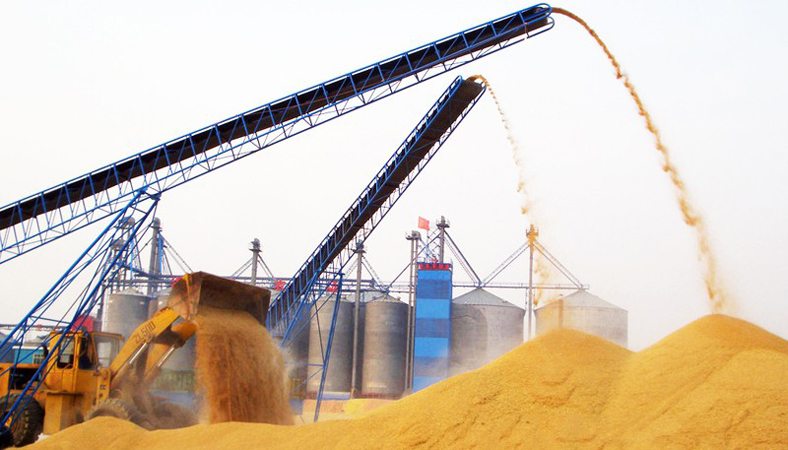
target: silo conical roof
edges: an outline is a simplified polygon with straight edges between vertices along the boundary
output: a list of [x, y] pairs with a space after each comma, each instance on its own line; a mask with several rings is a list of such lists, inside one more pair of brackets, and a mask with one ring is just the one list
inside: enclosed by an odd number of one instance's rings
[[550, 307], [560, 300], [563, 300], [563, 307], [591, 307], [598, 308], [613, 309], [626, 311], [618, 306], [604, 300], [599, 297], [592, 294], [585, 290], [578, 290], [573, 293], [551, 301], [536, 308], [537, 309]]
[[132, 287], [114, 292], [115, 294], [124, 295], [131, 295], [144, 296], [145, 294], [141, 291]]
[[489, 292], [482, 288], [476, 288], [468, 292], [453, 299], [451, 303], [456, 304], [479, 305], [487, 306], [498, 306], [522, 309], [515, 305]]
[[400, 303], [404, 303], [398, 298], [385, 293], [379, 293], [378, 295], [371, 298], [368, 302], [385, 302]]

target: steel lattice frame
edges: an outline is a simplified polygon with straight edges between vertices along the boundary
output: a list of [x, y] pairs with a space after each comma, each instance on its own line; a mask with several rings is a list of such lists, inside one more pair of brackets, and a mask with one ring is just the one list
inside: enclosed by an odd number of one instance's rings
[[[267, 327], [275, 333], [281, 333], [284, 343], [291, 339], [298, 316], [306, 303], [302, 300], [323, 272], [340, 273], [352, 256], [354, 251], [345, 244], [351, 241], [364, 242], [451, 135], [485, 92], [485, 88], [480, 85], [478, 94], [459, 112], [457, 117], [427, 150], [423, 157], [415, 159], [413, 155], [419, 148], [420, 139], [426, 136], [433, 128], [441, 113], [452, 107], [455, 97], [464, 81], [458, 76], [413, 129], [400, 146], [353, 203], [271, 304], [267, 322]], [[393, 179], [393, 175], [404, 168], [407, 174], [402, 180]], [[393, 182], [397, 186], [385, 197], [380, 196], [390, 188]], [[289, 311], [294, 304], [298, 307], [296, 311]], [[364, 221], [360, 221], [366, 214], [370, 217]]]
[[[460, 88], [465, 81], [461, 77], [457, 77], [429, 110], [341, 218], [271, 304], [267, 318], [267, 328], [275, 335], [281, 336], [281, 346], [286, 347], [309, 327], [309, 323], [331, 299], [323, 294], [335, 284], [339, 275], [338, 290], [341, 291], [343, 271], [355, 252], [345, 243], [352, 241], [364, 242], [426, 166], [476, 104], [486, 90], [483, 85], [477, 85], [478, 90], [469, 101], [461, 103], [463, 109], [453, 112], [456, 116], [436, 139], [422, 143], [421, 139], [436, 131], [433, 125], [440, 129], [447, 124], [438, 123], [456, 103]], [[324, 387], [340, 296], [338, 291], [327, 343], [324, 347], [320, 333], [322, 363], [319, 369], [308, 374], [302, 385], [318, 374], [322, 375], [316, 403], [315, 420], [318, 415]], [[401, 174], [406, 173], [403, 179], [396, 179], [394, 174]], [[397, 184], [394, 190], [390, 190], [392, 182]], [[429, 144], [428, 148], [420, 147]]]
[[[137, 244], [135, 238], [157, 206], [158, 196], [148, 196], [143, 189], [135, 195], [61, 277], [3, 340], [0, 346], [0, 358], [4, 357], [15, 348], [19, 349], [26, 340], [27, 334], [36, 330], [39, 324], [61, 330], [57, 337], [62, 337], [70, 330], [81, 327], [85, 317], [93, 311], [103, 296], [109, 281], [115, 278], [124, 266], [131, 265], [136, 253], [131, 248]], [[25, 385], [17, 399], [2, 417], [3, 423], [10, 429], [21, 413], [26, 402], [33, 401], [32, 397], [41, 386], [41, 382], [52, 367], [47, 363], [53, 358], [59, 357], [72, 338], [67, 336], [63, 338], [56, 338], [53, 344], [50, 339], [44, 339], [37, 348], [49, 345], [48, 350], [35, 373]], [[96, 268], [85, 287], [65, 312], [51, 311], [52, 307], [61, 299], [65, 291], [74, 283], [77, 278], [91, 267]], [[19, 352], [16, 353], [14, 364], [0, 374], [9, 372], [13, 375], [19, 362]], [[124, 243], [115, 252], [109, 249], [122, 238]], [[137, 219], [131, 227], [121, 226], [135, 215]]]
[[540, 4], [466, 30], [349, 73], [193, 132], [0, 208], [0, 264], [65, 235], [111, 215], [122, 207], [143, 186], [151, 194], [165, 191], [343, 115], [548, 30], [552, 27], [551, 8], [545, 4]]
[[[550, 6], [539, 4], [381, 61], [193, 132], [0, 208], [0, 264], [105, 218], [115, 216], [111, 223], [2, 343], [21, 343], [32, 325], [47, 318], [43, 315], [80, 273], [95, 262], [113, 255], [109, 250], [116, 232], [112, 227], [135, 212], [145, 216], [133, 227], [132, 238], [154, 209], [161, 193], [355, 110], [548, 30], [553, 26]], [[363, 223], [354, 223], [350, 229], [343, 227], [349, 222], [345, 216], [292, 280], [286, 294], [275, 301], [269, 318], [275, 317], [274, 328], [285, 326], [285, 339], [291, 335], [302, 306], [307, 303], [315, 304], [321, 293], [339, 276], [351, 253], [345, 248], [338, 248], [332, 237], [358, 236], [363, 240], [375, 228], [477, 101], [479, 93], [428, 151], [416, 161], [407, 161], [408, 141], [419, 136], [421, 126], [429, 123], [429, 112], [364, 193], [379, 191], [382, 186], [372, 184], [388, 182], [387, 169], [405, 163], [410, 172], [380, 203], [368, 205], [374, 209]], [[80, 315], [91, 311], [105, 288], [104, 282], [126, 267], [141, 271], [132, 261], [119, 261], [134, 240], [129, 238], [111, 262], [97, 270], [83, 294], [75, 303], [77, 309], [70, 322], [53, 320], [70, 328]], [[17, 402], [3, 418], [4, 430], [9, 418], [19, 410]], [[445, 93], [430, 113], [441, 112]], [[368, 199], [362, 194], [349, 212]], [[40, 385], [31, 381], [24, 390], [37, 389]], [[447, 93], [463, 82], [458, 77]], [[330, 345], [324, 357], [324, 370], [330, 353]], [[301, 301], [293, 314], [289, 308]], [[328, 342], [333, 336], [334, 316]]]

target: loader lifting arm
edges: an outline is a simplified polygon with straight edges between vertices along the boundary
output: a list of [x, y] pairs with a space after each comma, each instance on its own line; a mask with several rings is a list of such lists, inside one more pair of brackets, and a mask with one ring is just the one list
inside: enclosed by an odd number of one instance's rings
[[132, 384], [136, 387], [149, 385], [155, 378], [159, 369], [176, 349], [184, 345], [196, 331], [196, 326], [194, 322], [185, 320], [176, 312], [166, 306], [157, 312], [153, 317], [140, 325], [130, 336], [110, 366], [110, 390], [121, 389], [125, 385]]
[[265, 289], [244, 284], [202, 272], [184, 275], [172, 288], [167, 306], [156, 312], [153, 317], [140, 325], [130, 336], [110, 366], [110, 390], [121, 389], [130, 383], [134, 387], [146, 387], [154, 380], [160, 369], [174, 351], [184, 345], [197, 331], [196, 316], [200, 308], [206, 307], [246, 311], [260, 323], [264, 324], [271, 293]]
[[[0, 435], [0, 448], [33, 443], [40, 433], [52, 434], [87, 419], [105, 415], [127, 419], [142, 427], [153, 429], [163, 423], [171, 427], [176, 419], [181, 427], [197, 423], [193, 413], [187, 410], [174, 415], [176, 405], [149, 394], [148, 389], [171, 354], [193, 337], [198, 329], [197, 314], [208, 309], [236, 310], [252, 316], [263, 326], [271, 294], [269, 290], [199, 272], [183, 276], [173, 287], [167, 305], [134, 330], [118, 352], [117, 347], [123, 337], [119, 334], [94, 332], [78, 327], [52, 331], [45, 345], [45, 361], [40, 364], [27, 364], [21, 368], [26, 370], [27, 378], [12, 377], [7, 368], [13, 364], [0, 364], [0, 402], [4, 418], [3, 431]], [[114, 350], [105, 356], [112, 361], [104, 361], [99, 345], [109, 343]]]
[[[213, 124], [1, 207], [0, 212], [0, 264], [107, 217], [113, 220], [63, 276], [0, 343], [0, 352], [23, 343], [28, 332], [41, 320], [52, 320], [43, 315], [73, 279], [106, 251], [123, 223], [139, 212], [144, 218], [130, 229], [134, 235], [154, 209], [162, 193], [324, 123], [546, 31], [552, 28], [551, 8], [546, 4], [538, 4], [393, 56]], [[353, 236], [369, 234], [478, 98], [482, 89], [461, 80], [457, 80], [374, 180], [357, 204], [353, 205], [293, 279], [297, 280], [276, 299], [269, 322], [276, 328], [287, 327], [289, 336], [299, 302], [324, 271], [343, 267], [342, 250]], [[116, 384], [134, 374], [134, 382], [145, 382], [185, 337], [194, 333], [185, 323], [194, 321], [196, 304], [188, 303], [179, 306], [169, 304], [170, 313], [163, 313], [144, 329], [137, 329], [139, 342], [131, 340], [112, 364]], [[21, 395], [0, 415], [0, 449], [9, 437], [23, 407], [40, 388], [53, 353], [48, 354], [21, 391]], [[71, 321], [56, 320], [70, 330], [82, 315], [90, 315], [105, 278], [115, 276], [107, 268], [83, 294]], [[268, 290], [263, 298], [236, 305], [264, 323], [270, 297]], [[11, 376], [19, 371], [16, 362], [7, 371]], [[59, 354], [68, 340], [62, 338], [57, 346]], [[120, 251], [112, 261], [120, 261]], [[123, 252], [131, 245], [126, 241]]]

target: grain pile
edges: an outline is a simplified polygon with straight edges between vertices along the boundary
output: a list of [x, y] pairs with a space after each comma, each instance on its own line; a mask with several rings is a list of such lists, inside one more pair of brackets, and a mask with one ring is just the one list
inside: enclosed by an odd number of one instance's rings
[[744, 321], [721, 315], [712, 315], [698, 320], [640, 353], [633, 353], [595, 337], [571, 330], [557, 330], [523, 345], [485, 367], [441, 382], [423, 391], [355, 419], [288, 427], [260, 424], [224, 423], [150, 432], [113, 418], [100, 418], [68, 429], [33, 446], [34, 450], [95, 448], [169, 450], [176, 448], [205, 449], [293, 449], [297, 448], [360, 449], [424, 448], [439, 449], [493, 448], [576, 449], [715, 448], [788, 449], [788, 342]]
[[210, 423], [228, 422], [232, 421], [280, 424], [293, 424], [292, 415], [287, 398], [283, 359], [277, 347], [265, 329], [248, 312], [213, 308], [202, 306], [197, 319], [196, 370], [199, 384], [204, 396], [204, 414]]

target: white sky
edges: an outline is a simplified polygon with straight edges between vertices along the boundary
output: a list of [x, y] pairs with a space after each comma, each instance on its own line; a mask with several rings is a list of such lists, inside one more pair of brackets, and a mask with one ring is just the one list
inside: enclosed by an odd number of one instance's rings
[[[159, 209], [166, 236], [194, 269], [228, 275], [248, 259], [248, 241], [257, 236], [262, 242], [266, 261], [279, 277], [292, 274], [455, 75], [484, 74], [496, 87], [529, 164], [529, 181], [541, 220], [541, 241], [597, 295], [630, 310], [630, 344], [637, 350], [708, 312], [693, 237], [681, 220], [667, 177], [660, 171], [656, 151], [632, 103], [601, 52], [579, 26], [558, 15], [555, 28], [549, 32], [297, 137], [166, 194]], [[175, 2], [3, 2], [0, 8], [0, 201], [3, 205], [172, 138], [381, 59], [527, 6], [527, 3], [405, 0], [392, 4], [351, 1], [317, 2], [187, 1]], [[777, 0], [748, 3], [697, 1], [568, 1], [560, 5], [584, 17], [602, 36], [630, 76], [659, 127], [699, 210], [705, 215], [726, 286], [738, 302], [740, 316], [788, 338], [788, 310], [782, 284], [788, 255], [788, 210], [786, 206], [788, 155], [784, 141], [788, 36], [785, 32], [788, 4]], [[452, 234], [479, 273], [487, 274], [523, 242], [526, 222], [519, 212], [516, 169], [491, 97], [487, 94], [368, 242], [370, 261], [384, 279], [391, 279], [407, 261], [406, 233], [415, 227], [417, 216], [450, 218]], [[1, 322], [14, 322], [41, 296], [100, 229], [99, 224], [0, 267]], [[524, 281], [524, 263], [501, 275], [500, 280]], [[522, 294], [495, 292], [521, 306]]]

